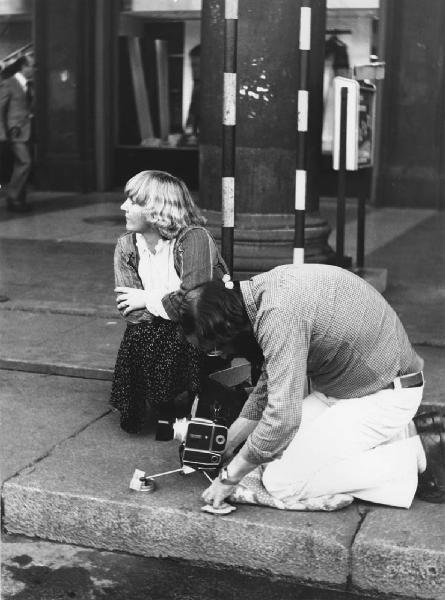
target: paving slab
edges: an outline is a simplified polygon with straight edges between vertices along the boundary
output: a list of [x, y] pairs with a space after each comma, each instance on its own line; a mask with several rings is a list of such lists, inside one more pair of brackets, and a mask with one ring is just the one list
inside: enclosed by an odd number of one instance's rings
[[0, 239], [0, 288], [12, 301], [32, 301], [37, 303], [50, 300], [66, 303], [68, 302], [78, 306], [95, 304], [115, 307], [113, 263], [114, 246], [94, 243], [48, 240]]
[[44, 240], [55, 239], [59, 241], [77, 241], [82, 240], [97, 243], [114, 243], [118, 235], [125, 230], [125, 218], [123, 212], [119, 208], [122, 202], [122, 197], [109, 200], [105, 197], [99, 198], [97, 202], [91, 202], [87, 195], [68, 198], [60, 202], [56, 199], [39, 203], [33, 202], [33, 211], [24, 218], [19, 214], [6, 213], [0, 220], [0, 237], [9, 239], [18, 238], [26, 240]]
[[385, 294], [386, 299], [396, 311], [405, 327], [409, 337], [413, 344], [424, 345], [430, 345], [445, 348], [445, 282], [441, 284], [438, 279], [436, 284], [410, 285], [407, 280], [402, 282], [395, 280], [389, 273], [388, 278], [389, 284]]
[[438, 212], [371, 254], [367, 259], [366, 265], [370, 267], [377, 266], [388, 269], [388, 287], [384, 295], [398, 313], [413, 343], [418, 344], [426, 344], [445, 347], [445, 237], [443, 233], [445, 225], [445, 212]]
[[[436, 214], [434, 210], [403, 208], [403, 218], [401, 218], [401, 209], [389, 207], [377, 208], [366, 206], [365, 235], [365, 258], [371, 254], [399, 237], [404, 235], [421, 222]], [[357, 250], [357, 201], [349, 199], [347, 205], [353, 212], [353, 219], [346, 219], [345, 228], [345, 256], [351, 256], [355, 262]], [[336, 248], [336, 199], [320, 201], [320, 212], [332, 227], [332, 231], [328, 241], [332, 248]]]
[[56, 314], [22, 311], [0, 311], [0, 328], [2, 332], [0, 352], [0, 368], [32, 371], [49, 374], [57, 374], [108, 379], [112, 377], [116, 356], [125, 326], [124, 320], [119, 317], [112, 319], [74, 315]]
[[107, 382], [0, 370], [1, 447], [0, 462], [2, 481], [45, 456], [53, 447], [68, 437], [73, 435], [110, 410], [108, 403], [111, 383]]
[[74, 437], [57, 446], [46, 458], [5, 483], [3, 488], [4, 522], [7, 531], [73, 544], [132, 553], [149, 557], [167, 557], [254, 570], [282, 576], [288, 576], [302, 582], [323, 583], [342, 587], [346, 586], [350, 562], [350, 546], [360, 520], [356, 504], [335, 513], [299, 513], [242, 505], [232, 515], [216, 517], [201, 512], [200, 494], [208, 484], [202, 474], [196, 473], [185, 477], [178, 474], [162, 478], [154, 495], [131, 491], [128, 486], [135, 467], [152, 474], [176, 468], [178, 464], [178, 447], [176, 442], [155, 442], [152, 433], [131, 436], [119, 430], [117, 414], [113, 413], [98, 420]]
[[381, 507], [372, 509], [367, 515], [355, 540], [352, 550], [352, 585], [367, 592], [386, 594], [400, 594], [414, 598], [441, 600], [445, 599], [445, 505], [437, 505], [415, 500], [409, 511]]

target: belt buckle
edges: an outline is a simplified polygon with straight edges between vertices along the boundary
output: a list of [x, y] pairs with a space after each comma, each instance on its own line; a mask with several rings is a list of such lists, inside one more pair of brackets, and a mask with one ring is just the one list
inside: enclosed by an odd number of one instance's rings
[[[409, 389], [410, 386], [403, 386], [402, 384], [402, 380], [406, 379], [420, 375], [422, 379], [422, 386], [424, 383], [423, 371], [419, 371], [419, 372], [406, 375], [400, 376], [396, 378], [395, 379], [393, 383], [394, 387], [394, 391], [395, 390]], [[419, 386], [414, 386], [417, 387], [421, 387]]]
[[400, 377], [396, 377], [393, 382], [394, 390], [398, 390], [399, 391], [403, 389], [401, 382], [401, 378]]

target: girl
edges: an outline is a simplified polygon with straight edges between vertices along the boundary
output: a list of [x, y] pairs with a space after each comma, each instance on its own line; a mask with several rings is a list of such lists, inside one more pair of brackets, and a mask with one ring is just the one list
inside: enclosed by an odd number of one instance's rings
[[163, 419], [187, 416], [199, 385], [203, 355], [188, 343], [177, 324], [179, 307], [183, 296], [188, 290], [203, 282], [222, 278], [227, 272], [227, 268], [212, 237], [203, 226], [205, 222], [184, 183], [176, 177], [162, 171], [144, 171], [129, 179], [125, 188], [126, 199], [120, 208], [125, 212], [127, 233], [119, 238], [115, 249], [114, 266], [118, 310], [128, 323], [117, 357], [110, 403], [121, 413], [120, 425], [126, 432], [133, 433], [141, 429], [148, 412], [152, 409]]

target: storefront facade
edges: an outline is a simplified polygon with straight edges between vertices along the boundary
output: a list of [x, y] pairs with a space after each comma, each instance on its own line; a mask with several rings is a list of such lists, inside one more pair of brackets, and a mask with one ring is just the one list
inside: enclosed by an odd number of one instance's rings
[[[205, 189], [200, 202], [209, 209], [218, 210], [219, 162], [218, 148], [221, 122], [221, 21], [221, 2], [194, 0], [40, 0], [0, 1], [0, 23], [5, 32], [0, 39], [0, 59], [32, 37], [36, 61], [36, 182], [39, 188], [84, 191], [116, 189], [133, 173], [144, 168], [166, 169], [184, 178], [191, 187]], [[318, 195], [331, 195], [336, 185], [330, 167], [326, 47], [338, 47], [338, 56], [327, 61], [333, 75], [373, 59], [386, 61], [385, 81], [380, 84], [376, 140], [373, 198], [375, 204], [443, 208], [445, 163], [444, 141], [445, 69], [440, 57], [444, 55], [445, 6], [441, 0], [429, 0], [426, 6], [414, 0], [350, 1], [313, 1], [315, 47], [312, 60], [313, 128], [309, 175], [313, 177], [311, 210], [316, 212]], [[297, 79], [295, 51], [297, 2], [240, 1], [238, 106], [240, 115], [238, 161], [240, 176], [241, 213], [291, 213], [293, 204], [293, 174], [297, 149], [294, 135], [296, 112], [291, 90]], [[263, 45], [265, 69], [275, 74], [270, 83], [276, 92], [260, 105], [250, 87]], [[279, 198], [272, 198], [279, 177]]]

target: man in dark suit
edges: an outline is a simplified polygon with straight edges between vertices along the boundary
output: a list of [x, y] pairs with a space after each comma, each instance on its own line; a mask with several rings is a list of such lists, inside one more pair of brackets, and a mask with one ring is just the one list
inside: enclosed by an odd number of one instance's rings
[[29, 210], [26, 200], [26, 185], [31, 169], [32, 162], [31, 149], [32, 109], [33, 100], [32, 93], [33, 60], [31, 56], [27, 55], [18, 59], [17, 64], [18, 70], [14, 75], [0, 83], [0, 142], [9, 142], [14, 159], [13, 171], [7, 189], [7, 209], [16, 212], [25, 212]]

